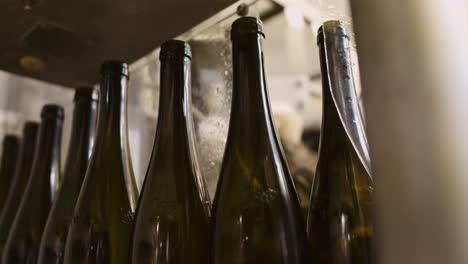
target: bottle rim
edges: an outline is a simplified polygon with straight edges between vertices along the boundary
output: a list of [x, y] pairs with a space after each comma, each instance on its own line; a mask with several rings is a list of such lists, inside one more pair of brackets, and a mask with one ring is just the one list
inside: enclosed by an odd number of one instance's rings
[[42, 109], [41, 114], [41, 118], [50, 118], [59, 119], [63, 120], [64, 116], [64, 111], [63, 107], [60, 106], [55, 104], [46, 104]]
[[192, 54], [190, 45], [184, 41], [172, 39], [165, 42], [161, 45], [160, 58], [160, 60], [168, 58], [179, 57], [186, 57], [190, 59], [192, 59]]
[[249, 35], [253, 34], [260, 35], [265, 38], [265, 35], [263, 31], [263, 23], [258, 18], [254, 17], [243, 17], [234, 21], [231, 28], [231, 40], [242, 36]]

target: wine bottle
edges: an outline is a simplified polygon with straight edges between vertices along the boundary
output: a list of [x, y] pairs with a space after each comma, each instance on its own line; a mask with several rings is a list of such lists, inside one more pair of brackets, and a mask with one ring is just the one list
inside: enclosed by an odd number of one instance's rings
[[204, 181], [201, 177], [194, 144], [194, 130], [191, 111], [190, 66], [191, 54], [189, 45], [181, 41], [169, 40], [162, 45], [160, 54], [161, 70], [159, 115], [156, 135], [151, 158], [138, 207], [132, 245], [131, 263], [138, 264], [161, 264], [182, 263], [203, 264], [208, 263], [209, 243], [209, 220], [210, 202]]
[[93, 89], [83, 87], [76, 91], [74, 99], [75, 105], [69, 146], [67, 158], [58, 194], [49, 214], [42, 238], [39, 253], [38, 264], [58, 264], [63, 263], [63, 258], [66, 239], [71, 221], [73, 217], [73, 212], [86, 171], [88, 163], [91, 144], [91, 140], [93, 125], [93, 109], [95, 105], [93, 98]]
[[63, 108], [57, 105], [47, 105], [43, 107], [41, 114], [41, 121], [31, 174], [12, 227], [7, 240], [3, 255], [3, 263], [14, 264], [35, 264], [37, 260], [37, 255], [44, 226], [59, 183], [60, 175], [60, 155], [62, 124], [64, 116], [64, 112]]
[[7, 241], [8, 235], [12, 227], [13, 221], [20, 203], [30, 175], [36, 146], [37, 132], [38, 132], [39, 124], [35, 122], [26, 122], [23, 129], [21, 145], [18, 160], [15, 167], [15, 173], [2, 213], [0, 217], [0, 261], [3, 254], [3, 250]]
[[8, 192], [14, 175], [16, 162], [17, 162], [20, 141], [17, 136], [8, 134], [4, 136], [2, 147], [2, 153], [0, 167], [0, 212], [3, 210], [7, 197]]
[[318, 42], [321, 64], [323, 88], [323, 111], [318, 163], [311, 193], [311, 199], [308, 217], [308, 234], [311, 247], [312, 263], [321, 264], [335, 263], [344, 264], [365, 264], [372, 263], [372, 222], [371, 215], [373, 184], [370, 174], [370, 164], [367, 143], [351, 70], [350, 50], [348, 37], [344, 27], [339, 21], [330, 21], [323, 24], [318, 34]]
[[101, 80], [98, 111], [97, 132], [89, 164], [74, 212], [74, 218], [68, 234], [65, 251], [64, 263], [69, 264], [78, 263], [82, 264], [87, 263], [112, 264], [128, 263], [130, 243], [133, 224], [133, 217], [138, 195], [134, 178], [128, 143], [127, 120], [127, 86], [129, 75], [127, 64], [115, 61], [108, 61], [101, 67]]
[[274, 127], [268, 99], [264, 70], [262, 47], [263, 32], [261, 22], [254, 17], [243, 17], [233, 23], [231, 33], [233, 55], [233, 93], [230, 123], [221, 173], [213, 205], [211, 248], [211, 264], [251, 264], [258, 263], [281, 264], [292, 264], [307, 263], [307, 241], [304, 219], [294, 185]]

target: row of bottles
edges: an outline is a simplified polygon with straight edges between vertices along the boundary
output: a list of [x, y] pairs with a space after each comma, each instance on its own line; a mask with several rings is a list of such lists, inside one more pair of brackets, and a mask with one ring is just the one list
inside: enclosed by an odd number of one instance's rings
[[127, 126], [127, 102], [129, 71], [125, 63], [110, 60], [102, 65], [96, 132], [92, 143], [94, 94], [92, 89], [82, 88], [76, 91], [70, 146], [63, 175], [60, 168], [61, 130], [65, 111], [58, 105], [47, 105], [42, 109], [40, 124], [30, 122], [25, 124], [22, 139], [12, 136], [5, 136], [0, 171], [0, 179], [4, 193], [0, 194], [0, 253], [3, 264], [95, 263], [104, 264], [135, 263], [162, 264], [177, 263], [248, 264], [253, 263], [290, 264], [314, 263], [365, 264], [373, 261], [371, 212], [373, 186], [365, 136], [351, 74], [348, 39], [341, 23], [334, 21], [326, 22], [320, 30], [318, 39], [323, 77], [323, 120], [318, 164], [311, 195], [311, 204], [306, 224], [280, 143], [276, 134], [270, 109], [263, 63], [262, 43], [264, 36], [261, 23], [257, 18], [245, 17], [234, 21], [231, 32], [233, 59], [233, 94], [230, 124], [220, 178], [212, 207], [197, 159], [191, 110], [190, 67], [192, 55], [188, 44], [177, 40], [168, 41], [162, 45], [160, 54], [161, 70], [159, 117], [153, 150], [141, 193], [138, 197], [129, 149]]

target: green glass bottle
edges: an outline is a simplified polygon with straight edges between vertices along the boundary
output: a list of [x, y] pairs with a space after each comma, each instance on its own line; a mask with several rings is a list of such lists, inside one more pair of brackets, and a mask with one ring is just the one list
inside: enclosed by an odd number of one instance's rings
[[213, 205], [211, 248], [211, 264], [255, 264], [259, 263], [278, 264], [293, 264], [308, 263], [306, 233], [304, 219], [299, 202], [280, 143], [276, 134], [270, 110], [264, 71], [263, 56], [261, 43], [264, 37], [261, 22], [252, 16], [237, 19], [232, 26], [231, 34], [233, 53], [233, 94], [230, 124], [220, 178]]
[[97, 131], [90, 161], [74, 212], [74, 218], [68, 234], [65, 251], [64, 263], [69, 264], [79, 263], [81, 264], [88, 263], [111, 264], [128, 263], [131, 235], [133, 224], [133, 217], [138, 195], [134, 177], [128, 144], [127, 119], [127, 86], [129, 74], [127, 64], [116, 61], [108, 61], [101, 66], [101, 80], [97, 121]]
[[311, 248], [312, 259], [311, 263], [318, 264], [367, 264], [372, 263], [372, 235], [373, 231], [371, 215], [373, 183], [370, 173], [370, 164], [367, 144], [357, 96], [352, 75], [349, 40], [344, 27], [340, 22], [334, 21], [325, 22], [319, 31], [318, 42], [321, 62], [323, 89], [323, 112], [318, 164], [311, 194], [311, 199], [308, 217], [308, 231]]
[[3, 210], [12, 181], [15, 172], [15, 168], [18, 156], [20, 141], [18, 137], [14, 135], [5, 135], [2, 146], [2, 151], [0, 167], [0, 212]]
[[37, 255], [44, 226], [58, 186], [60, 177], [60, 155], [62, 124], [64, 116], [64, 112], [63, 108], [57, 105], [45, 105], [41, 112], [41, 121], [33, 163], [29, 180], [27, 185], [7, 241], [2, 258], [4, 263], [13, 264], [35, 264], [37, 261]]
[[15, 173], [2, 213], [0, 217], [0, 259], [1, 259], [4, 247], [5, 247], [11, 228], [25, 189], [30, 175], [33, 161], [39, 124], [35, 122], [26, 122], [23, 129], [22, 140], [18, 160], [15, 167]]
[[58, 194], [49, 214], [42, 238], [39, 253], [38, 264], [58, 264], [63, 263], [63, 258], [66, 239], [73, 216], [73, 212], [86, 171], [88, 163], [91, 144], [92, 129], [94, 128], [93, 121], [93, 109], [95, 106], [95, 100], [93, 100], [93, 89], [83, 87], [76, 90], [74, 101], [75, 103], [68, 154]]
[[208, 263], [209, 243], [209, 220], [210, 202], [204, 181], [201, 177], [194, 144], [194, 131], [191, 108], [190, 69], [191, 53], [188, 44], [175, 40], [171, 40], [164, 43], [161, 48], [160, 58], [161, 64], [160, 101], [158, 123], [156, 135], [151, 158], [138, 207], [132, 245], [131, 264], [176, 264], [180, 263], [203, 264]]

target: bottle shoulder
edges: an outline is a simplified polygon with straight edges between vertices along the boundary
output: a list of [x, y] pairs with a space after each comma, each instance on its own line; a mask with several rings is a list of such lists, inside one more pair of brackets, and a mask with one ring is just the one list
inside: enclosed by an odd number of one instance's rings
[[[244, 185], [249, 187], [246, 191], [250, 189], [259, 189], [264, 190], [270, 188], [277, 188], [282, 183], [291, 182], [290, 172], [283, 154], [278, 145], [267, 142], [257, 142], [257, 144], [244, 145], [233, 142], [230, 144], [228, 143], [223, 160], [222, 168], [220, 174], [221, 187], [225, 186], [231, 188]], [[222, 183], [226, 180], [226, 184]]]
[[132, 202], [137, 199], [136, 193], [129, 192], [127, 187], [126, 176], [122, 168], [123, 166], [118, 163], [114, 166], [110, 165], [105, 166], [97, 164], [100, 161], [91, 161], [85, 176], [77, 202], [73, 221], [84, 222], [94, 222], [103, 224], [111, 222], [127, 221], [126, 218], [133, 218], [134, 207]]
[[299, 203], [290, 174], [285, 161], [279, 154], [273, 157], [265, 155], [260, 159], [251, 159], [250, 161], [244, 157], [239, 156], [224, 160], [217, 189], [213, 206], [215, 215], [218, 210], [226, 211], [233, 210], [240, 214], [243, 210], [250, 210], [253, 208], [261, 208], [264, 206], [277, 206], [280, 212], [284, 212], [285, 207], [294, 210], [299, 210]]
[[43, 170], [44, 171], [32, 171], [30, 178], [24, 190], [24, 191], [15, 221], [17, 220], [26, 219], [30, 217], [41, 217], [36, 213], [48, 214], [52, 202], [50, 178], [50, 174]]
[[113, 186], [127, 185], [127, 178], [134, 178], [133, 168], [128, 168], [124, 165], [130, 162], [126, 156], [120, 151], [119, 147], [116, 147], [116, 150], [112, 149], [105, 149], [97, 148], [91, 157], [84, 177], [82, 190], [93, 187], [100, 188], [104, 188], [108, 185]]
[[152, 156], [148, 168], [142, 190], [142, 197], [149, 196], [153, 197], [164, 196], [173, 196], [174, 200], [178, 196], [190, 195], [191, 193], [186, 190], [198, 192], [198, 188], [196, 178], [199, 177], [197, 170], [196, 172], [197, 165], [194, 160], [190, 159], [186, 153], [174, 153], [157, 152], [156, 155]]
[[173, 214], [182, 219], [191, 215], [207, 217], [204, 211], [205, 206], [201, 189], [198, 185], [197, 177], [199, 177], [190, 161], [183, 161], [173, 166], [166, 166], [160, 162], [156, 161], [149, 167], [142, 190], [138, 208], [138, 215], [146, 217], [149, 215], [160, 215], [164, 217], [170, 218], [174, 216]]
[[361, 162], [361, 161], [350, 142], [345, 142], [336, 146], [330, 152], [321, 152], [319, 159], [311, 193], [310, 206], [308, 216], [308, 229], [313, 230], [319, 229], [337, 223], [345, 223], [350, 228], [349, 232], [352, 234], [359, 232], [363, 232], [371, 229], [371, 209], [374, 205], [374, 189], [373, 182]]
[[78, 198], [78, 192], [74, 195], [70, 192], [66, 192], [64, 186], [61, 186], [58, 194], [50, 210], [45, 230], [45, 234], [50, 233], [54, 234], [61, 233], [65, 232], [71, 223], [72, 222], [74, 209]]
[[364, 189], [373, 190], [374, 184], [372, 179], [365, 168], [354, 147], [348, 138], [343, 139], [334, 142], [329, 141], [327, 145], [321, 146], [316, 171], [312, 192], [316, 192], [323, 188], [325, 192], [329, 192], [337, 188], [344, 188], [344, 186], [348, 186], [350, 188], [356, 188], [360, 190]]

